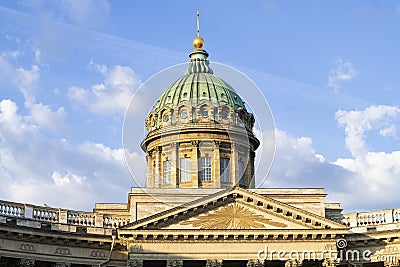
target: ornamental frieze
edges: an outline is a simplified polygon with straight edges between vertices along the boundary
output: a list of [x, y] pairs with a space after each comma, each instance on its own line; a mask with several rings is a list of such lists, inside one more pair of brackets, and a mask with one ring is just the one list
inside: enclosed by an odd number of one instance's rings
[[204, 229], [244, 229], [265, 228], [267, 225], [282, 228], [288, 227], [284, 223], [272, 221], [272, 219], [268, 219], [261, 215], [258, 215], [246, 208], [233, 203], [226, 206], [220, 209], [214, 213], [204, 214], [206, 215], [200, 215], [196, 220], [190, 221], [181, 222], [182, 225], [190, 225]]

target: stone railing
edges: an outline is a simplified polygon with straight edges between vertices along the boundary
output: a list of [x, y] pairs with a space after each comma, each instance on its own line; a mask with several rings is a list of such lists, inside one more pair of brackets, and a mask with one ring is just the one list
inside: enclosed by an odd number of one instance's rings
[[103, 215], [104, 219], [103, 223], [105, 228], [117, 228], [126, 225], [130, 222], [130, 215], [117, 215], [119, 216], [111, 215]]
[[46, 223], [57, 223], [61, 224], [85, 227], [117, 228], [125, 225], [130, 222], [130, 215], [104, 214], [100, 213], [77, 211], [41, 206], [4, 201], [0, 200], [0, 216], [8, 218], [24, 219]]
[[368, 212], [353, 213], [345, 214], [343, 216], [342, 223], [349, 227], [353, 227], [374, 226], [383, 225], [395, 223], [400, 223], [400, 209], [391, 209], [389, 210], [384, 210]]
[[11, 202], [4, 201], [0, 201], [0, 216], [7, 216], [18, 217], [22, 217], [24, 216], [25, 206], [24, 204]]

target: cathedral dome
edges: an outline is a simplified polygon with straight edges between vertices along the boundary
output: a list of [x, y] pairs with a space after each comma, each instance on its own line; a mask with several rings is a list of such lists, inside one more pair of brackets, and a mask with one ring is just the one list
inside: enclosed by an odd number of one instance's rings
[[163, 93], [154, 105], [146, 120], [146, 127], [149, 132], [168, 126], [179, 125], [190, 123], [196, 123], [205, 119], [223, 124], [244, 125], [246, 129], [251, 132], [254, 124], [254, 118], [252, 114], [247, 111], [244, 102], [235, 90], [224, 80], [214, 75], [207, 59], [208, 54], [202, 47], [197, 40], [194, 44], [195, 48], [190, 54], [190, 60], [185, 74], [170, 85]]
[[228, 105], [236, 110], [241, 109], [246, 109], [244, 103], [240, 97], [230, 85], [222, 79], [208, 72], [192, 72], [178, 79], [168, 87], [157, 101], [153, 108], [153, 112], [157, 112], [165, 108], [173, 109], [184, 104], [195, 107], [206, 101], [210, 103], [214, 107], [219, 108], [217, 107]]
[[253, 127], [255, 122], [253, 114], [248, 112], [242, 99], [230, 85], [222, 79], [214, 75], [207, 59], [208, 53], [203, 49], [204, 41], [199, 35], [193, 40], [194, 49], [190, 54], [190, 59], [186, 72], [166, 89], [156, 102], [147, 117], [145, 122], [148, 133], [140, 145], [146, 153], [146, 162], [147, 166], [146, 187], [151, 188], [222, 188], [231, 187], [239, 184], [246, 187], [254, 187], [254, 169], [255, 151], [260, 144], [253, 132]]

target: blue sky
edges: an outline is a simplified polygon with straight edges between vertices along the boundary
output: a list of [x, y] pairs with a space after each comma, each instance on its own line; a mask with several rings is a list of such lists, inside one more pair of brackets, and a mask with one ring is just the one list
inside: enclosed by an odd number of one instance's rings
[[[0, 178], [2, 183], [0, 199], [78, 209], [92, 209], [95, 202], [125, 202], [130, 187], [135, 185], [124, 163], [121, 135], [124, 113], [130, 98], [141, 84], [154, 74], [167, 67], [187, 61], [195, 31], [195, 9], [201, 9], [201, 31], [210, 60], [230, 65], [247, 74], [259, 87], [268, 101], [275, 119], [277, 148], [275, 161], [265, 187], [325, 187], [329, 201], [341, 202], [345, 210], [367, 210], [399, 207], [400, 199], [396, 191], [400, 183], [399, 110], [400, 60], [400, 1], [225, 1], [53, 1], [0, 1]], [[133, 160], [144, 160], [139, 148], [131, 154]], [[132, 138], [143, 138], [143, 126], [139, 125]]]

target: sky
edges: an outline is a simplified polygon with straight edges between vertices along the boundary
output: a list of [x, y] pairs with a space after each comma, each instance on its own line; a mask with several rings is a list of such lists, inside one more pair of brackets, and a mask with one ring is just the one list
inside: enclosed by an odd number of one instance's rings
[[[125, 163], [122, 141], [124, 115], [131, 98], [144, 82], [164, 68], [187, 62], [192, 40], [196, 35], [195, 12], [199, 8], [201, 32], [210, 61], [231, 66], [246, 74], [260, 89], [270, 106], [276, 125], [276, 155], [270, 172], [262, 187], [310, 187], [325, 188], [328, 202], [341, 202], [345, 212], [400, 208], [400, 135], [399, 131], [400, 101], [400, 1], [271, 1], [147, 1], [67, 0], [43, 1], [39, 0], [13, 1], [0, 0], [0, 182], [0, 199], [4, 200], [80, 210], [91, 210], [96, 202], [125, 203], [131, 186], [136, 186]], [[144, 163], [144, 154], [139, 147], [128, 155], [128, 159]], [[144, 125], [138, 124], [131, 137], [138, 141], [145, 137]], [[144, 164], [137, 164], [137, 173], [144, 173]], [[153, 104], [158, 97], [154, 95], [145, 100]]]

